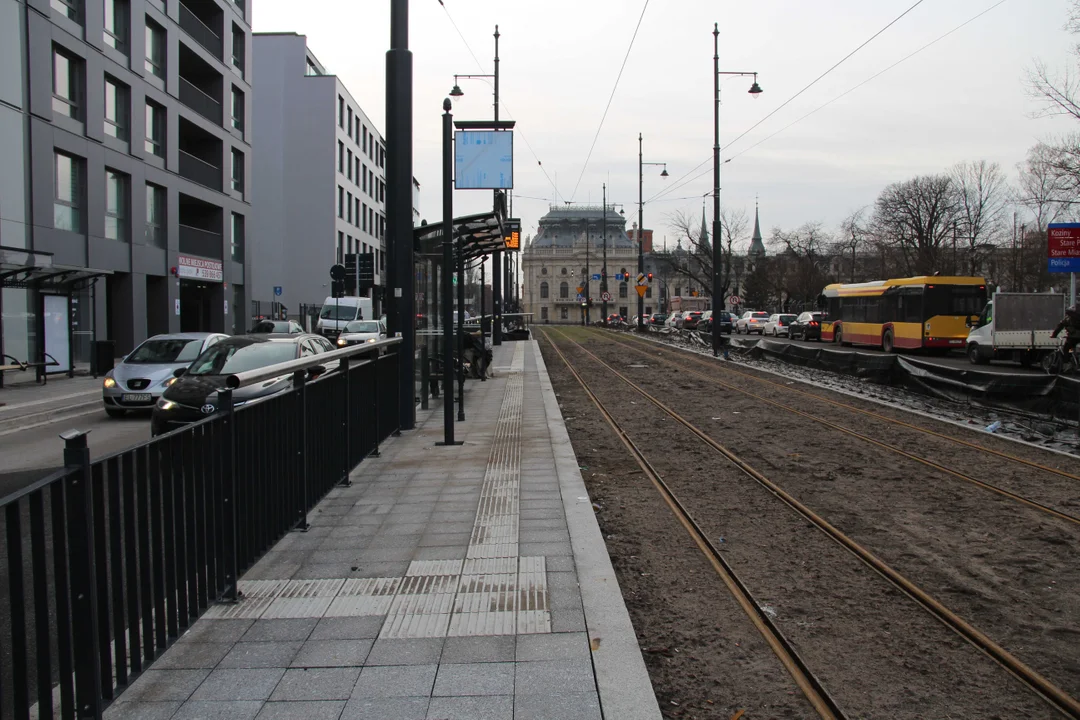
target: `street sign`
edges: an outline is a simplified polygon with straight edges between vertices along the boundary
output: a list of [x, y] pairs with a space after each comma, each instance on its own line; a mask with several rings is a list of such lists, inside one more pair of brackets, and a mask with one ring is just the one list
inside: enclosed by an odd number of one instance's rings
[[585, 300], [584, 295], [579, 293], [576, 298], [578, 300], [577, 301], [581, 302]]
[[357, 256], [354, 252], [344, 255], [345, 275], [344, 287], [345, 289], [345, 295], [352, 296], [357, 295]]
[[507, 219], [504, 223], [504, 237], [503, 235], [505, 249], [509, 251], [516, 251], [520, 250], [520, 239], [521, 223], [520, 219]]
[[741, 299], [738, 295], [733, 295], [728, 298], [728, 303], [734, 306], [738, 306], [741, 305]]
[[637, 278], [637, 286], [648, 286], [649, 282], [645, 274], [639, 274]]
[[360, 292], [365, 292], [374, 287], [375, 263], [375, 256], [374, 252], [368, 252], [357, 254], [358, 282]]
[[346, 275], [346, 267], [342, 264], [333, 264], [330, 269], [330, 276], [332, 280], [341, 281], [345, 279]]
[[640, 298], [643, 298], [647, 290], [647, 286], [639, 285], [635, 288]]
[[274, 286], [274, 295], [279, 297], [282, 296], [283, 292], [283, 287], [281, 286]]
[[602, 301], [605, 302], [611, 302], [612, 300], [612, 296], [610, 292], [603, 292], [602, 295]]
[[582, 292], [583, 294], [584, 289], [582, 286], [578, 286], [576, 289], [576, 291], [579, 295], [579, 297]]
[[593, 274], [591, 275], [591, 279], [595, 281], [598, 281], [602, 279], [602, 275], [598, 273], [597, 274]]
[[1048, 272], [1080, 272], [1080, 223], [1053, 223], [1048, 225]]

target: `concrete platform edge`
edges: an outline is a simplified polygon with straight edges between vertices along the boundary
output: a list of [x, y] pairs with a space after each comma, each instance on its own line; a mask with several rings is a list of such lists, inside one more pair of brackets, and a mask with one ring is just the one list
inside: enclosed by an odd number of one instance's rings
[[556, 466], [577, 572], [589, 640], [593, 649], [592, 656], [603, 717], [609, 720], [659, 720], [661, 715], [635, 632], [579, 469], [578, 463], [537, 340], [532, 340]]

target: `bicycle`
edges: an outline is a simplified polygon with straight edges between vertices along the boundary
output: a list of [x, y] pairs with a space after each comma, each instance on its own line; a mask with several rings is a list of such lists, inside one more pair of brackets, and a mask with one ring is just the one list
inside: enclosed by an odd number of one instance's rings
[[1041, 358], [1041, 366], [1045, 372], [1052, 375], [1063, 374], [1080, 374], [1080, 359], [1078, 359], [1078, 353], [1080, 353], [1080, 348], [1076, 348], [1066, 356], [1063, 344]]

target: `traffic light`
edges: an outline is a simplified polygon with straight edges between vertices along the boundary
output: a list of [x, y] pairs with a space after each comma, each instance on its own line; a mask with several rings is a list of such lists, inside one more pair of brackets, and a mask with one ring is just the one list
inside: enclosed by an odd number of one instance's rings
[[647, 275], [648, 280], [651, 282], [653, 278], [653, 273], [649, 272]]

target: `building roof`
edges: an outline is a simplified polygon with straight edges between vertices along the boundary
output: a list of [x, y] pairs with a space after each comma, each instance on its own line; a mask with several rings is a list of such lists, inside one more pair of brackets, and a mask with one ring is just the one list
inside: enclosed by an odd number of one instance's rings
[[752, 257], [766, 256], [766, 250], [764, 245], [760, 229], [759, 209], [756, 205], [755, 210], [755, 226], [750, 247], [747, 254]]
[[610, 205], [606, 209], [601, 205], [573, 205], [559, 206], [551, 205], [548, 213], [539, 220], [539, 229], [530, 246], [538, 248], [553, 247], [573, 247], [587, 228], [590, 235], [598, 243], [602, 240], [599, 236], [602, 225], [606, 221], [609, 231], [615, 231], [615, 236], [609, 241], [608, 248], [629, 248], [635, 246], [625, 232], [625, 218]]

